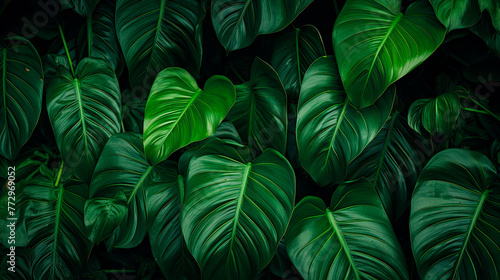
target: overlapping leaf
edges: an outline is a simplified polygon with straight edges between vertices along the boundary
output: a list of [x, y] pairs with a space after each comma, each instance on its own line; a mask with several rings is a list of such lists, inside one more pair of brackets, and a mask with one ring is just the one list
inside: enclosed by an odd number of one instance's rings
[[[3, 40], [0, 46], [0, 75], [1, 79], [0, 92], [0, 155], [8, 158], [14, 160], [21, 148], [27, 141], [34, 130], [39, 118], [42, 107], [43, 73], [41, 60], [35, 48], [28, 40], [18, 37]], [[8, 42], [12, 39], [20, 44], [13, 45]]]
[[319, 198], [310, 196], [303, 199], [296, 205], [286, 236], [288, 254], [302, 276], [307, 280], [352, 279], [409, 279], [403, 253], [374, 187], [366, 179], [341, 185], [333, 194], [330, 207], [326, 207], [324, 202]]
[[428, 163], [420, 175], [411, 201], [410, 230], [413, 252], [418, 270], [422, 279], [498, 279], [500, 275], [500, 214], [500, 187], [491, 184], [496, 180], [496, 168], [486, 156], [477, 152], [460, 149], [447, 149], [435, 155]]
[[412, 4], [408, 7], [404, 15], [401, 11], [401, 0], [348, 0], [343, 7], [335, 23], [333, 31], [333, 44], [341, 78], [347, 94], [355, 107], [361, 109], [374, 103], [386, 90], [390, 85], [416, 67], [434, 52], [444, 39], [445, 35], [445, 29], [437, 19], [428, 1], [419, 1]]
[[470, 27], [471, 26], [478, 22], [481, 16], [481, 12], [479, 8], [478, 0], [430, 0], [431, 3], [438, 18], [443, 24], [447, 29], [448, 32], [457, 29]]
[[345, 178], [348, 164], [363, 151], [363, 150], [382, 128], [392, 109], [395, 93], [395, 88], [391, 87], [375, 104], [359, 111], [352, 106], [349, 98], [344, 91], [338, 73], [334, 57], [330, 56], [320, 58], [313, 63], [304, 76], [298, 107], [297, 124], [297, 141], [300, 163], [317, 183], [324, 186], [329, 184], [342, 182]]
[[284, 154], [286, 147], [287, 117], [287, 99], [285, 90], [276, 71], [268, 64], [259, 58], [256, 58], [251, 69], [251, 77], [250, 81], [236, 87], [236, 102], [229, 113], [228, 118], [237, 128], [242, 138], [248, 146], [252, 153], [256, 155], [268, 148], [272, 148]]
[[257, 273], [270, 262], [287, 226], [292, 211], [295, 194], [295, 176], [292, 168], [286, 159], [275, 150], [268, 149], [251, 162], [248, 161], [250, 154], [248, 150], [237, 151], [235, 146], [225, 144], [216, 139], [212, 143], [205, 146], [190, 163], [183, 208], [181, 217], [182, 231], [189, 249], [201, 267], [202, 279], [255, 279]]

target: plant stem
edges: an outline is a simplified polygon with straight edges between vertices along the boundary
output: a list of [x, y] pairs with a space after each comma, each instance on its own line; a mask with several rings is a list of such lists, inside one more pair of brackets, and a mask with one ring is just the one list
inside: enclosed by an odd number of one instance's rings
[[63, 43], [67, 57], [70, 67], [73, 78], [77, 78], [76, 77], [72, 63], [72, 62], [67, 45], [63, 32], [62, 28], [60, 24], [58, 24], [58, 26]]
[[87, 39], [88, 53], [88, 57], [91, 57], [91, 47], [93, 44], [92, 35], [92, 14], [90, 14], [87, 18], [86, 22], [87, 26]]
[[61, 177], [64, 165], [64, 162], [61, 162], [61, 165], [60, 165], [57, 177], [55, 184], [56, 189], [57, 188], [59, 184]]
[[123, 120], [122, 118], [121, 123], [122, 132], [126, 132], [125, 129], [123, 121]]
[[[470, 99], [474, 102], [474, 103], [480, 107], [490, 115], [499, 121], [500, 121], [500, 117], [492, 112], [486, 107], [483, 105], [478, 101], [473, 98]], [[476, 110], [476, 111], [481, 112], [480, 110]], [[471, 108], [465, 108], [466, 110]]]

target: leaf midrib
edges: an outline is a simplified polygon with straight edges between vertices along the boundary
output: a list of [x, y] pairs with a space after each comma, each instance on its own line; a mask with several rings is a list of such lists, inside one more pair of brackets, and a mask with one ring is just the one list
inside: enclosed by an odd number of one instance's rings
[[135, 185], [133, 190], [127, 201], [127, 204], [130, 204], [130, 202], [135, 196], [135, 195], [140, 187], [141, 187], [143, 183], [151, 172], [153, 168], [152, 166], [148, 166], [148, 167], [139, 180]]
[[332, 147], [337, 137], [338, 133], [339, 130], [344, 118], [345, 118], [346, 110], [349, 103], [349, 98], [346, 96], [342, 110], [338, 118], [338, 120], [332, 138], [328, 147], [328, 151], [326, 157], [323, 167], [324, 168], [327, 164], [330, 154], [330, 153], [333, 148], [334, 147]]
[[7, 114], [6, 91], [6, 67], [7, 53], [7, 49], [5, 48], [3, 48], [2, 53], [3, 51], [3, 55], [2, 68], [3, 66], [2, 73], [2, 90], [4, 109], [4, 120], [7, 120]]
[[388, 146], [391, 141], [392, 131], [393, 133], [395, 123], [397, 118], [400, 112], [396, 112], [393, 116], [393, 118], [390, 124], [389, 129], [386, 135], [382, 152], [381, 153], [379, 161], [373, 182], [373, 185], [376, 186], [379, 177], [380, 171], [384, 161]]
[[84, 113], [83, 104], [81, 93], [80, 82], [76, 77], [73, 81], [73, 84], [75, 88], [75, 94], [77, 99], [79, 110], [80, 119], [82, 127], [82, 137], [84, 140], [84, 151], [85, 153], [90, 150], [88, 148], [88, 143], [86, 125]]
[[148, 62], [147, 68], [146, 69], [146, 73], [149, 73], [150, 68], [153, 55], [157, 47], [157, 45], [158, 37], [161, 32], [161, 23], [163, 19], [166, 2], [166, 0], [161, 0], [160, 7], [160, 13], [158, 18], [157, 25], [155, 29], [156, 30], [155, 35], [155, 36], [152, 47], [150, 52], [150, 56]]
[[[58, 194], [56, 209], [56, 213], [54, 231], [54, 237], [52, 253], [52, 268], [51, 266], [52, 271], [52, 275], [55, 275], [55, 268], [59, 266], [56, 263], [56, 258], [58, 239], [58, 235], [60, 224], [60, 220], [62, 204], [63, 194], [64, 189], [61, 185], [58, 189], [59, 193]], [[57, 188], [57, 183], [56, 186]]]
[[474, 213], [473, 216], [472, 220], [462, 247], [454, 269], [453, 275], [451, 279], [456, 279], [460, 264], [462, 260], [464, 253], [467, 249], [469, 242], [471, 236], [476, 226], [478, 218], [481, 213], [482, 209], [490, 191], [491, 190], [486, 190], [481, 196], [480, 200]]
[[241, 22], [241, 21], [243, 18], [244, 14], [245, 14], [248, 7], [252, 1], [253, 0], [247, 0], [243, 9], [235, 25], [235, 26], [231, 32], [228, 42], [231, 42], [233, 39], [234, 34], [237, 27]]
[[403, 13], [399, 13], [391, 24], [389, 28], [382, 41], [378, 47], [374, 56], [370, 67], [368, 72], [362, 92], [362, 96], [365, 93], [366, 87], [371, 76], [372, 70], [373, 72], [374, 65], [381, 51], [387, 40], [395, 28], [397, 24], [401, 19], [403, 17]]
[[358, 270], [354, 261], [352, 257], [351, 252], [339, 226], [336, 221], [331, 210], [330, 209], [326, 209], [327, 218], [334, 229], [341, 246], [345, 253], [348, 259], [349, 263], [353, 270], [355, 275], [355, 280], [360, 280], [360, 277], [358, 273]]

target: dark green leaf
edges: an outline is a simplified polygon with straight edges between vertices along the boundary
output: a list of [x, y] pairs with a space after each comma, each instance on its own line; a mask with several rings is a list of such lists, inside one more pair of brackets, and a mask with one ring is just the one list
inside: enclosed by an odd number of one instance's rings
[[447, 29], [448, 32], [457, 29], [466, 28], [471, 26], [478, 22], [481, 16], [481, 12], [479, 8], [478, 0], [430, 0], [431, 3], [438, 18], [443, 24]]
[[81, 16], [86, 17], [91, 14], [99, 1], [100, 0], [59, 0], [62, 9], [72, 9]]
[[482, 39], [483, 39], [486, 44], [491, 51], [498, 57], [500, 57], [500, 31], [496, 31], [492, 25], [492, 23], [490, 19], [487, 15], [483, 15], [479, 23], [474, 26], [470, 29], [471, 31]]

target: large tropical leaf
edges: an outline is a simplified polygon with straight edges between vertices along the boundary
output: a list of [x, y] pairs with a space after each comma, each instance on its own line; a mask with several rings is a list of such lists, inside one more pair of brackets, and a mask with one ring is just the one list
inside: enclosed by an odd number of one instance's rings
[[233, 84], [226, 78], [222, 76], [213, 76], [207, 80], [203, 90], [198, 87], [196, 81], [186, 70], [179, 68], [168, 68], [159, 73], [152, 87], [145, 109], [144, 132], [144, 143], [146, 155], [151, 164], [155, 164], [164, 160], [171, 154], [178, 149], [196, 141], [202, 140], [210, 136], [225, 117], [235, 102], [235, 89]]
[[492, 19], [493, 25], [497, 32], [500, 32], [500, 2], [496, 0], [478, 0], [481, 11], [482, 10], [486, 9], [489, 13]]
[[85, 201], [88, 197], [88, 187], [85, 183], [71, 179], [61, 183], [58, 179], [40, 175], [27, 183], [20, 195], [19, 202], [15, 207], [23, 212], [20, 218], [24, 220], [28, 235], [28, 244], [31, 248], [31, 259], [34, 279], [75, 279], [85, 268], [92, 244], [86, 237], [83, 219], [83, 210]]
[[490, 19], [487, 15], [483, 15], [479, 23], [474, 26], [470, 29], [471, 31], [482, 39], [483, 39], [486, 44], [491, 51], [498, 57], [500, 57], [500, 31], [495, 30]]
[[[440, 95], [435, 98], [420, 99], [413, 102], [408, 111], [408, 125], [420, 134], [420, 127], [423, 126], [425, 130], [433, 135], [444, 135], [448, 137], [451, 135], [456, 128], [461, 111], [461, 103], [457, 92], [451, 92]], [[457, 90], [466, 90], [460, 88]]]
[[411, 201], [410, 230], [413, 252], [418, 270], [422, 279], [500, 279], [500, 187], [491, 185], [496, 179], [496, 168], [486, 156], [477, 152], [460, 149], [449, 149], [436, 154], [428, 163], [420, 175]]
[[8, 158], [13, 161], [23, 145], [27, 142], [35, 128], [41, 112], [42, 104], [43, 74], [41, 59], [33, 45], [27, 40], [19, 37], [11, 38], [20, 44], [14, 45], [9, 44], [7, 39], [3, 40], [0, 45], [0, 73], [1, 77], [0, 94], [0, 155]]
[[227, 145], [216, 139], [211, 145], [206, 145], [203, 151], [190, 161], [186, 187], [186, 191], [181, 217], [182, 231], [189, 249], [200, 266], [203, 279], [255, 279], [257, 273], [270, 262], [285, 231], [291, 215], [295, 196], [295, 176], [292, 168], [286, 159], [275, 150], [268, 149], [252, 161], [248, 161], [250, 154], [248, 150], [237, 151], [235, 146]]
[[157, 73], [165, 68], [176, 66], [185, 68], [192, 74], [197, 76], [200, 68], [202, 55], [201, 42], [201, 22], [205, 13], [199, 1], [195, 0], [118, 0], [116, 10], [116, 30], [129, 72], [132, 91], [148, 91]]
[[405, 124], [405, 120], [397, 114], [394, 114], [379, 133], [355, 160], [349, 164], [347, 179], [352, 180], [364, 177], [369, 179], [376, 189], [387, 214], [391, 220], [397, 219], [409, 205], [414, 186], [417, 180], [419, 173], [427, 161], [429, 156], [424, 149], [427, 140], [414, 132]]
[[391, 111], [395, 95], [395, 90], [392, 86], [375, 104], [359, 111], [352, 106], [349, 98], [343, 90], [334, 57], [329, 56], [320, 58], [313, 63], [304, 76], [298, 107], [297, 124], [297, 141], [300, 163], [318, 184], [325, 185], [342, 182], [346, 175], [347, 166], [368, 144], [377, 134], [383, 126]]
[[91, 14], [99, 1], [100, 0], [59, 0], [59, 1], [61, 5], [61, 9], [72, 9], [77, 13], [84, 17], [86, 17]]
[[302, 276], [307, 280], [354, 279], [385, 279], [389, 280], [400, 279], [409, 279], [403, 252], [393, 231], [392, 226], [373, 186], [366, 179], [341, 185], [336, 191], [331, 198], [330, 207], [326, 207], [324, 202], [320, 198], [310, 196], [303, 199], [296, 205], [286, 236], [288, 254]]
[[292, 29], [276, 38], [272, 52], [271, 65], [275, 68], [282, 80], [286, 90], [289, 100], [298, 100], [303, 76], [310, 65], [318, 58], [327, 54], [326, 53], [321, 35], [317, 29], [311, 25], [305, 25], [300, 28]]
[[431, 3], [438, 18], [443, 24], [447, 29], [448, 32], [457, 29], [470, 27], [471, 26], [478, 22], [481, 16], [481, 12], [479, 8], [478, 0], [430, 0]]
[[250, 45], [258, 35], [273, 33], [278, 31], [284, 28], [294, 20], [313, 0], [217, 0], [213, 0], [211, 4], [212, 14], [212, 22], [219, 40], [228, 52], [231, 51], [241, 49]]
[[[131, 248], [137, 246], [144, 238], [147, 232], [146, 213], [146, 187], [155, 184], [168, 184], [171, 180], [157, 171], [157, 166], [153, 167], [148, 162], [144, 153], [142, 138], [140, 134], [132, 133], [120, 133], [110, 138], [103, 150], [95, 169], [90, 186], [90, 197], [85, 206], [85, 224], [90, 240], [98, 242], [110, 236], [107, 243], [108, 247]], [[167, 165], [172, 164], [166, 161]]]
[[158, 170], [160, 184], [147, 185], [146, 194], [146, 202], [148, 221], [148, 232], [152, 253], [162, 272], [169, 279], [191, 280], [199, 278], [199, 269], [194, 259], [189, 252], [186, 245], [181, 230], [181, 223], [180, 216], [184, 191], [184, 178], [177, 173], [177, 165], [173, 162], [169, 162], [169, 164]]
[[117, 78], [111, 66], [105, 60], [92, 58], [83, 58], [75, 69], [75, 78], [67, 67], [59, 66], [56, 74], [49, 82], [47, 89], [47, 108], [50, 120], [55, 134], [58, 147], [65, 163], [77, 177], [84, 181], [89, 182], [96, 163], [103, 147], [111, 136], [120, 131], [120, 91]]
[[86, 23], [78, 38], [79, 57], [90, 57], [101, 58], [107, 61], [115, 71], [115, 72], [119, 77], [124, 65], [124, 60], [117, 37], [115, 27], [115, 10], [116, 4], [114, 0], [101, 0], [94, 11], [87, 17]]
[[408, 7], [404, 15], [401, 11], [401, 0], [347, 0], [335, 23], [333, 31], [333, 44], [341, 78], [347, 94], [355, 107], [361, 109], [374, 103], [386, 90], [390, 85], [416, 67], [434, 52], [444, 39], [445, 35], [445, 29], [436, 17], [428, 1], [419, 1], [412, 4]]
[[123, 131], [133, 132], [143, 134], [144, 117], [144, 113], [147, 100], [133, 95], [130, 89], [128, 89], [122, 92], [122, 111]]
[[258, 154], [268, 148], [272, 148], [284, 154], [286, 147], [287, 117], [287, 99], [285, 90], [276, 71], [268, 64], [259, 58], [256, 58], [252, 66], [250, 81], [236, 87], [236, 102], [228, 114], [228, 119], [235, 125], [244, 141], [254, 155]]

